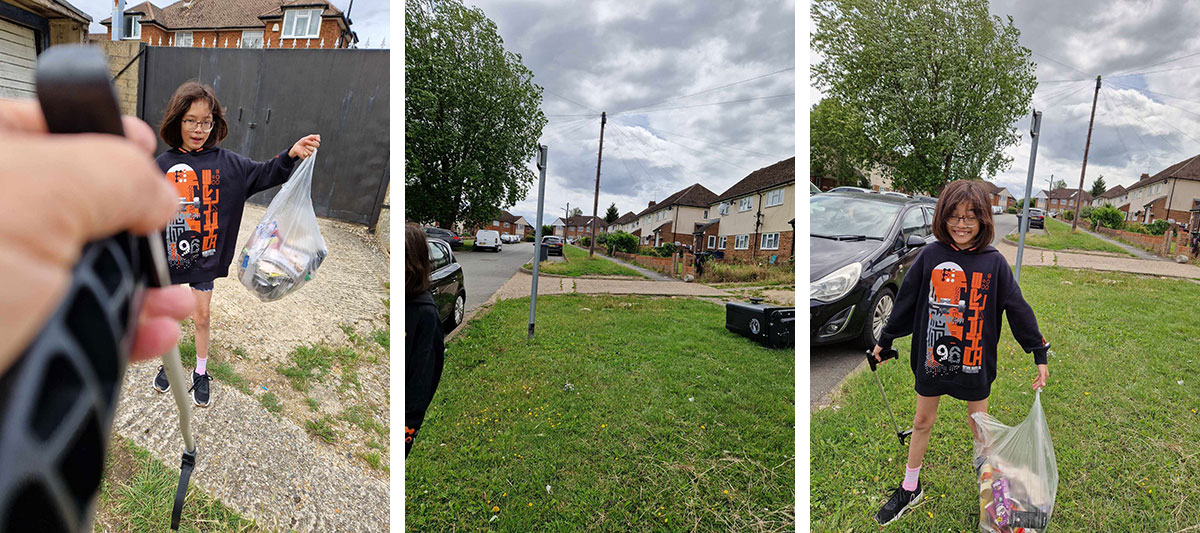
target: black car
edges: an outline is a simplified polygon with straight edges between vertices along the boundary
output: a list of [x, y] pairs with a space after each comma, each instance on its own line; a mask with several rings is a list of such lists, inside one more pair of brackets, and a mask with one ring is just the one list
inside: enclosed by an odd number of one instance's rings
[[554, 255], [563, 256], [563, 241], [561, 237], [555, 236], [544, 236], [542, 240], [542, 245], [547, 248], [547, 255]]
[[457, 249], [463, 247], [463, 241], [462, 237], [453, 231], [441, 228], [433, 227], [424, 227], [423, 229], [427, 237], [430, 238], [439, 239], [449, 244], [452, 249]]
[[[1045, 211], [1039, 208], [1031, 208], [1029, 210], [1029, 228], [1037, 228], [1044, 229], [1044, 225]], [[1022, 218], [1023, 210], [1018, 210], [1017, 213], [1018, 224], [1022, 223]]]
[[450, 244], [442, 240], [434, 238], [428, 240], [431, 268], [431, 292], [441, 320], [444, 334], [448, 334], [462, 323], [465, 313], [465, 300], [466, 296], [463, 269], [454, 257]]
[[931, 224], [936, 204], [921, 198], [903, 198], [889, 195], [830, 192], [810, 197], [810, 260], [811, 266], [810, 309], [811, 345], [819, 345], [851, 340], [866, 348], [874, 347], [891, 313], [899, 286], [922, 246], [934, 241]]

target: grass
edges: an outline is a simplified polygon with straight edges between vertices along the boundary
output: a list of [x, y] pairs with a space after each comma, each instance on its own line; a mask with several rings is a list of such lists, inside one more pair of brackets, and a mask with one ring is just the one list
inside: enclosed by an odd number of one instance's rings
[[[1069, 224], [1047, 217], [1045, 221], [1045, 228], [1048, 234], [1044, 235], [1027, 234], [1025, 241], [1027, 245], [1054, 250], [1074, 250], [1107, 252], [1136, 257], [1135, 255], [1118, 246], [1102, 240], [1082, 230], [1072, 233]], [[1008, 241], [1019, 242], [1019, 234], [1013, 233], [1005, 236]]]
[[390, 349], [390, 329], [386, 328], [380, 328], [371, 332], [370, 336], [371, 340], [378, 344], [385, 349]]
[[311, 397], [306, 397], [305, 402], [310, 409], [315, 412], [319, 410], [319, 402], [315, 399]]
[[[233, 366], [228, 362], [212, 359], [211, 354], [206, 366], [206, 372], [219, 381], [229, 385], [248, 395], [252, 394], [250, 382], [239, 374]], [[179, 345], [181, 361], [186, 368], [194, 368], [196, 364], [196, 350], [193, 336], [189, 335], [181, 340]], [[244, 351], [236, 347], [232, 352], [239, 357], [245, 357]]]
[[526, 340], [528, 299], [502, 300], [450, 342], [442, 379], [405, 467], [407, 525], [415, 531], [479, 530], [524, 531], [620, 530], [785, 531], [795, 530], [794, 350], [770, 350], [725, 330], [722, 308], [694, 299], [573, 295], [539, 297], [537, 337]]
[[[93, 531], [167, 531], [170, 524], [171, 512], [178, 481], [179, 471], [160, 462], [147, 451], [119, 436], [114, 436], [106, 462], [106, 473], [97, 502], [98, 516]], [[245, 519], [199, 489], [193, 480], [190, 486], [181, 518], [180, 532], [235, 532], [262, 531], [253, 522]]]
[[[632, 269], [599, 256], [599, 248], [595, 257], [589, 258], [586, 250], [570, 245], [563, 245], [565, 261], [560, 263], [547, 261], [541, 262], [539, 266], [539, 273], [573, 277], [590, 275], [628, 276], [632, 278], [645, 279], [644, 275]], [[525, 268], [531, 268], [530, 264], [526, 263]]]
[[363, 460], [375, 470], [382, 470], [386, 472], [390, 472], [390, 468], [384, 463], [381, 454], [377, 451], [370, 451], [368, 452], [361, 452], [356, 454], [359, 458]]
[[[1179, 314], [1180, 310], [1200, 308], [1200, 294], [1194, 283], [1107, 272], [1075, 271], [1054, 267], [1030, 267], [1023, 271], [1022, 292], [1037, 314], [1042, 334], [1052, 345], [1049, 382], [1041, 397], [1056, 452], [1059, 481], [1051, 528], [1056, 531], [1185, 531], [1200, 523], [1200, 459], [1194, 447], [1200, 440], [1200, 384], [1194, 370], [1200, 359], [1195, 350], [1200, 324]], [[811, 424], [811, 528], [815, 531], [875, 531], [872, 516], [901, 479], [906, 452], [890, 435], [893, 430], [873, 377], [865, 372], [848, 380], [838, 405], [813, 414]], [[906, 516], [894, 527], [903, 531], [978, 531], [979, 516], [971, 460], [971, 444], [962, 401], [942, 401], [921, 476], [929, 498], [911, 515]], [[1005, 323], [999, 344], [998, 378], [992, 388], [989, 411], [1007, 425], [1021, 422], [1034, 400], [1029, 385], [1036, 372], [1031, 356], [1019, 349]], [[878, 371], [897, 418], [908, 427], [915, 406], [911, 372], [906, 364], [887, 364]], [[908, 353], [909, 339], [896, 342], [902, 353]]]
[[388, 437], [388, 429], [387, 425], [376, 420], [374, 414], [369, 408], [359, 405], [350, 405], [337, 417], [357, 427], [358, 427], [369, 434], [374, 433], [385, 439]]
[[260, 404], [269, 412], [277, 414], [282, 411], [282, 407], [277, 397], [272, 392], [267, 392], [260, 396], [259, 399]]
[[276, 371], [287, 378], [294, 389], [306, 393], [312, 381], [322, 381], [330, 372], [335, 364], [342, 367], [344, 376], [353, 371], [353, 366], [361, 356], [350, 347], [332, 347], [322, 343], [297, 346], [290, 355], [293, 364], [289, 366], [278, 366]]
[[706, 263], [703, 268], [704, 272], [700, 277], [700, 281], [706, 283], [752, 283], [756, 285], [795, 285], [795, 268], [785, 260], [774, 265], [766, 264], [736, 263], [730, 263], [711, 261]]
[[306, 421], [305, 426], [309, 433], [319, 438], [327, 443], [334, 443], [340, 438], [340, 434], [334, 427], [334, 421], [329, 415], [325, 415], [320, 418]]

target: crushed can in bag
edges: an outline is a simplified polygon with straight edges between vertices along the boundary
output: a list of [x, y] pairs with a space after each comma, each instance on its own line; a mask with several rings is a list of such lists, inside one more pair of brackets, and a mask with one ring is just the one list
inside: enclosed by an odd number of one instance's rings
[[976, 443], [976, 454], [984, 460], [978, 472], [978, 480], [980, 504], [980, 532], [985, 533], [1043, 533], [1048, 526], [1054, 504], [1058, 478], [1057, 466], [1047, 422], [1041, 407], [1039, 390], [1036, 394], [1032, 408], [1026, 419], [1016, 426], [1008, 426], [986, 413], [976, 413], [972, 415], [982, 435], [982, 442]]
[[277, 300], [294, 291], [311, 279], [327, 254], [326, 245], [320, 233], [311, 199], [312, 172], [316, 157], [315, 153], [302, 161], [269, 205], [266, 212], [244, 245], [238, 261], [238, 276], [242, 284], [264, 302]]

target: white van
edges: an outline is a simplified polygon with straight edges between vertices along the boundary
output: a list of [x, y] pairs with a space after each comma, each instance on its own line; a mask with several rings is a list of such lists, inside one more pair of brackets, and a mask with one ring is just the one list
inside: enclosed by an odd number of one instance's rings
[[502, 248], [499, 232], [494, 230], [479, 230], [476, 235], [475, 240], [474, 249], [479, 250], [484, 248], [493, 250], [496, 252], [500, 252]]

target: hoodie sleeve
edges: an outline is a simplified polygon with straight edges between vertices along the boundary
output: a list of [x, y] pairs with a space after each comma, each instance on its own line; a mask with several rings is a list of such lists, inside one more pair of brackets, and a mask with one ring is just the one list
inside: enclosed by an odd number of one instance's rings
[[1000, 279], [1004, 281], [1006, 286], [999, 287], [1000, 301], [1000, 308], [1005, 312], [1014, 337], [1026, 353], [1033, 353], [1035, 364], [1047, 364], [1047, 353], [1050, 346], [1041, 335], [1034, 313], [1030, 305], [1026, 302], [1007, 262], [1002, 259], [1003, 266], [1000, 273]]
[[894, 339], [911, 335], [914, 327], [914, 314], [920, 292], [922, 278], [927, 278], [925, 271], [924, 250], [917, 257], [906, 273], [896, 296], [896, 301], [888, 321], [880, 334], [879, 345], [884, 348], [890, 348]]
[[246, 178], [247, 189], [246, 196], [252, 195], [283, 183], [287, 181], [295, 165], [296, 160], [288, 155], [286, 150], [266, 162], [258, 162], [242, 156], [237, 155], [243, 174]]

